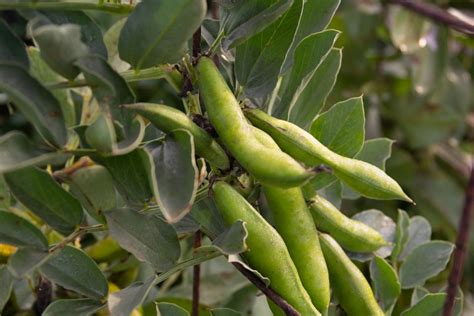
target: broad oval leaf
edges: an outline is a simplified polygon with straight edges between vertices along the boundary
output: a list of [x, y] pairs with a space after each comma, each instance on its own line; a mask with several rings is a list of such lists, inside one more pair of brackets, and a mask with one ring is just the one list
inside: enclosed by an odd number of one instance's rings
[[72, 290], [89, 298], [97, 300], [101, 300], [107, 296], [108, 290], [107, 280], [95, 262], [81, 250], [70, 246], [66, 246], [48, 259], [44, 264], [40, 266], [39, 271], [53, 282], [67, 289]]
[[49, 225], [61, 233], [71, 233], [74, 229], [83, 219], [83, 213], [82, 208], [79, 202], [59, 185], [46, 171], [33, 167], [28, 167], [20, 170], [3, 174], [11, 191], [16, 198], [32, 212], [44, 220]]
[[42, 249], [47, 249], [48, 245], [48, 242], [45, 237], [39, 229], [27, 220], [12, 213], [4, 211], [0, 211], [0, 243], [4, 243], [20, 247], [30, 246]]
[[190, 315], [188, 311], [187, 311], [181, 307], [175, 304], [164, 302], [160, 302], [162, 303], [157, 303], [156, 310], [157, 308], [157, 315], [160, 316], [188, 316]]
[[111, 236], [120, 243], [120, 246], [133, 254], [141, 261], [149, 262], [156, 271], [165, 271], [174, 265], [180, 257], [180, 247], [177, 235], [173, 227], [155, 214], [141, 214], [133, 209], [123, 208], [108, 211], [104, 213], [108, 223]]
[[0, 265], [0, 313], [2, 312], [11, 295], [13, 287], [13, 278], [5, 265]]
[[415, 216], [410, 219], [410, 223], [407, 230], [408, 236], [408, 240], [399, 257], [399, 260], [403, 261], [411, 252], [414, 248], [420, 245], [430, 241], [431, 237], [431, 226], [429, 222], [423, 217], [419, 216]]
[[5, 22], [3, 19], [0, 19], [0, 43], [8, 43], [8, 45], [0, 45], [0, 62], [10, 63], [18, 65], [27, 69], [29, 68], [29, 61], [28, 56], [26, 52], [26, 48], [24, 44]]
[[426, 280], [436, 275], [445, 269], [454, 248], [454, 244], [444, 241], [430, 241], [430, 242], [422, 244], [414, 248], [402, 264], [399, 272], [401, 284], [403, 289], [413, 288], [424, 284]]
[[7, 93], [16, 106], [46, 140], [52, 144], [58, 146], [62, 146], [66, 144], [67, 140], [67, 133], [60, 105], [58, 101], [51, 92], [44, 87], [23, 68], [19, 66], [4, 64], [0, 64], [0, 91]]
[[374, 290], [374, 293], [377, 299], [381, 304], [384, 311], [390, 314], [398, 298], [401, 293], [401, 286], [396, 272], [389, 263], [382, 258], [375, 256], [372, 260], [370, 264], [370, 274]]
[[190, 211], [194, 201], [196, 192], [199, 182], [199, 173], [195, 162], [194, 143], [192, 136], [189, 132], [182, 130], [175, 130], [165, 138], [164, 142], [151, 143], [146, 147], [153, 162], [153, 166], [151, 174], [155, 197], [165, 218], [171, 223], [177, 222]]
[[121, 290], [110, 294], [108, 300], [108, 308], [112, 315], [117, 316], [127, 316], [131, 315], [133, 310], [137, 307], [141, 305], [149, 293], [152, 288], [156, 285], [157, 280], [157, 276], [153, 276], [144, 282], [136, 282]]
[[142, 0], [130, 15], [121, 32], [118, 45], [119, 53], [122, 60], [129, 62], [135, 69], [139, 69], [169, 63], [174, 63], [178, 61], [184, 53], [188, 40], [200, 25], [204, 18], [207, 10], [206, 1], [202, 0], [163, 0], [159, 1], [151, 0]]
[[31, 166], [43, 166], [47, 164], [60, 164], [66, 161], [71, 155], [58, 152], [48, 152], [40, 149], [34, 146], [23, 133], [16, 131], [12, 131], [0, 137], [0, 173], [5, 173]]
[[9, 257], [8, 266], [13, 275], [18, 278], [22, 278], [26, 275], [29, 274], [37, 268], [47, 260], [51, 254], [47, 250], [42, 250], [35, 248], [26, 247], [22, 248], [19, 248], [13, 255]]
[[443, 310], [444, 303], [446, 299], [447, 295], [444, 293], [431, 293], [426, 295], [415, 305], [404, 311], [399, 315], [404, 316], [428, 316], [441, 315]]
[[42, 316], [55, 316], [59, 315], [80, 316], [86, 316], [91, 315], [103, 308], [104, 304], [99, 301], [90, 299], [82, 299], [60, 299], [52, 302], [43, 312]]

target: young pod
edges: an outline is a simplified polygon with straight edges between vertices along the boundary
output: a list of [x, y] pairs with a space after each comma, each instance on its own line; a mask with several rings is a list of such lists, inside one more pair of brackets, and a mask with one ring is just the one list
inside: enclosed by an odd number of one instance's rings
[[275, 228], [282, 237], [294, 262], [301, 280], [311, 299], [315, 307], [320, 311], [324, 313], [328, 308], [330, 300], [330, 288], [328, 271], [320, 245], [317, 230], [307, 206], [300, 188], [292, 188], [286, 189], [267, 186], [263, 186], [263, 190], [269, 207], [271, 211]]
[[331, 285], [335, 295], [338, 299], [342, 307], [347, 314], [351, 316], [384, 316], [383, 312], [377, 303], [371, 288], [368, 282], [362, 273], [352, 261], [347, 256], [337, 242], [331, 236], [324, 234], [320, 234], [321, 247], [328, 266]]
[[209, 119], [223, 143], [232, 154], [245, 169], [259, 181], [265, 184], [281, 187], [290, 187], [301, 186], [314, 174], [304, 168], [294, 159], [282, 151], [266, 147], [257, 140], [252, 131], [251, 125], [247, 122], [238, 102], [222, 76], [212, 60], [206, 57], [201, 57], [196, 68], [200, 94], [205, 104]]
[[219, 181], [213, 187], [215, 202], [226, 223], [230, 225], [239, 220], [245, 221], [248, 232], [248, 236], [246, 242], [248, 249], [243, 255], [253, 269], [254, 268], [270, 280], [270, 287], [298, 311], [302, 315], [320, 315], [316, 308], [314, 307], [308, 294], [302, 284], [284, 241], [278, 233], [234, 188], [225, 182]]
[[383, 246], [387, 246], [387, 243], [379, 232], [365, 224], [359, 221], [353, 220], [347, 217], [342, 213], [331, 203], [319, 195], [316, 195], [309, 200], [309, 209], [313, 217], [314, 221], [320, 230], [329, 233], [344, 249], [355, 252], [372, 252]]
[[143, 103], [125, 105], [124, 107], [135, 111], [147, 119], [156, 127], [162, 131], [168, 133], [177, 129], [184, 129], [190, 132], [193, 136], [196, 151], [197, 155], [204, 158], [212, 165], [222, 170], [227, 170], [230, 166], [229, 160], [224, 150], [207, 132], [196, 124], [184, 113], [175, 108], [160, 104]]
[[365, 196], [370, 198], [383, 200], [392, 199], [398, 199], [410, 202], [413, 202], [403, 191], [397, 182], [390, 177], [383, 171], [377, 167], [366, 162], [345, 157], [333, 152], [322, 144], [306, 131], [295, 125], [289, 122], [275, 118], [257, 109], [246, 109], [245, 115], [254, 125], [267, 133], [273, 138], [283, 151], [287, 152], [291, 156], [309, 167], [313, 167], [322, 163], [330, 166], [338, 177], [353, 189]]

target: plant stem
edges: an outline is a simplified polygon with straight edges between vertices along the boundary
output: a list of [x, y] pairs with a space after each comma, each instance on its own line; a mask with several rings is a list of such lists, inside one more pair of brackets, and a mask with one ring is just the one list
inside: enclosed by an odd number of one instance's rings
[[420, 15], [424, 16], [430, 19], [434, 22], [439, 24], [443, 24], [467, 35], [474, 36], [474, 25], [464, 21], [458, 18], [446, 11], [434, 5], [425, 2], [409, 0], [387, 0], [387, 3], [401, 6]]
[[105, 226], [101, 224], [97, 224], [97, 225], [86, 226], [84, 227], [80, 227], [73, 232], [60, 242], [56, 244], [49, 249], [49, 253], [52, 253], [59, 249], [61, 249], [65, 247], [68, 243], [72, 242], [77, 238], [81, 236], [86, 233], [102, 231], [105, 230]]
[[456, 241], [456, 246], [453, 257], [453, 266], [448, 280], [447, 297], [444, 305], [443, 316], [451, 316], [454, 314], [455, 300], [457, 289], [460, 283], [463, 273], [466, 254], [468, 247], [470, 224], [472, 214], [474, 207], [474, 158], [471, 167], [470, 179], [466, 191], [464, 205], [459, 225], [458, 233]]
[[110, 13], [121, 14], [127, 14], [133, 11], [134, 7], [133, 5], [121, 4], [103, 3], [79, 2], [40, 2], [42, 1], [25, 3], [25, 2], [16, 3], [12, 3], [11, 0], [2, 0], [0, 3], [0, 10], [32, 9], [39, 10], [96, 10]]
[[270, 288], [266, 286], [266, 284], [258, 277], [253, 273], [245, 268], [240, 264], [236, 262], [231, 263], [250, 281], [259, 289], [270, 299], [284, 311], [286, 315], [291, 316], [298, 316], [301, 314], [295, 310], [293, 306], [292, 306], [285, 300], [279, 295]]

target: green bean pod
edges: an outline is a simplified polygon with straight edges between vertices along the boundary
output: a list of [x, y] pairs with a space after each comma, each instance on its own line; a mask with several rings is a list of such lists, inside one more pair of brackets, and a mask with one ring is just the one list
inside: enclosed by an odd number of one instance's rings
[[291, 187], [300, 186], [315, 174], [306, 169], [290, 156], [282, 151], [266, 147], [258, 141], [252, 131], [251, 125], [247, 122], [238, 102], [222, 76], [212, 60], [206, 57], [201, 57], [196, 68], [200, 94], [205, 104], [209, 119], [223, 143], [244, 168], [259, 181], [265, 184], [281, 187]]
[[377, 303], [371, 288], [368, 282], [362, 273], [352, 261], [350, 260], [336, 241], [328, 235], [324, 234], [320, 234], [320, 240], [322, 249], [328, 266], [330, 278], [331, 286], [343, 309], [350, 316], [384, 316], [383, 312]]
[[383, 237], [378, 231], [359, 221], [350, 219], [342, 213], [332, 204], [329, 201], [318, 195], [316, 195], [309, 200], [309, 209], [313, 217], [314, 221], [320, 230], [329, 233], [344, 249], [355, 252], [372, 252], [387, 244]]
[[309, 296], [300, 279], [296, 268], [291, 258], [284, 241], [275, 229], [233, 188], [225, 182], [219, 181], [213, 187], [215, 202], [225, 221], [229, 226], [238, 220], [246, 221], [246, 227], [248, 231], [248, 236], [246, 241], [248, 249], [243, 255], [250, 265], [270, 280], [270, 287], [275, 291], [291, 305], [302, 315], [321, 315], [313, 305]]
[[267, 186], [263, 186], [264, 193], [273, 217], [275, 228], [282, 237], [294, 262], [303, 285], [311, 298], [314, 305], [319, 311], [324, 312], [328, 309], [330, 298], [330, 288], [328, 271], [320, 245], [317, 230], [300, 188], [292, 188], [286, 189]]
[[245, 115], [253, 124], [267, 133], [273, 138], [283, 151], [287, 152], [291, 156], [309, 167], [313, 167], [323, 163], [331, 167], [335, 175], [360, 194], [370, 198], [383, 200], [394, 199], [398, 199], [410, 202], [413, 202], [403, 191], [399, 184], [389, 176], [382, 170], [375, 166], [363, 161], [345, 157], [333, 152], [318, 141], [310, 134], [296, 125], [286, 121], [275, 118], [257, 109], [246, 109]]
[[224, 150], [207, 132], [196, 124], [184, 113], [174, 108], [162, 104], [142, 103], [124, 105], [124, 107], [135, 111], [147, 119], [156, 127], [162, 131], [168, 133], [177, 129], [184, 129], [190, 132], [193, 136], [196, 151], [197, 155], [204, 158], [212, 165], [222, 170], [226, 170], [230, 168], [229, 160]]

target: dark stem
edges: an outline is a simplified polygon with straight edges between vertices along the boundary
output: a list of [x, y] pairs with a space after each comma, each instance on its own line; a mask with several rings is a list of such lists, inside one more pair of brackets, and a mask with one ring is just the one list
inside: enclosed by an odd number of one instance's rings
[[[199, 314], [199, 299], [200, 293], [199, 289], [200, 285], [200, 265], [198, 264], [193, 267], [193, 283], [192, 304], [192, 316], [198, 316]], [[194, 236], [194, 244], [193, 246], [195, 250], [201, 246], [201, 237], [202, 239], [201, 231], [197, 231]]]
[[201, 27], [199, 27], [193, 35], [193, 44], [192, 53], [194, 58], [198, 58], [201, 53]]
[[458, 31], [469, 35], [474, 37], [474, 25], [473, 25], [458, 18], [446, 11], [434, 5], [425, 2], [409, 0], [387, 0], [387, 3], [401, 6], [420, 15], [424, 16], [430, 19], [434, 22], [439, 24], [443, 24], [452, 28]]
[[447, 297], [444, 305], [443, 316], [451, 316], [454, 314], [455, 300], [457, 289], [460, 283], [463, 273], [466, 253], [467, 251], [471, 217], [474, 207], [474, 159], [471, 168], [470, 178], [466, 192], [463, 210], [460, 221], [453, 258], [453, 266], [448, 280]]
[[282, 309], [287, 316], [300, 316], [300, 313], [297, 311], [287, 302], [279, 295], [270, 288], [266, 286], [266, 284], [258, 277], [253, 273], [245, 268], [240, 264], [236, 262], [232, 263], [236, 268], [238, 270], [272, 301], [278, 306]]
[[211, 9], [211, 15], [212, 19], [219, 19], [219, 6], [217, 0], [211, 0], [210, 4], [211, 6], [210, 11]]
[[33, 306], [33, 309], [36, 315], [42, 315], [44, 311], [52, 301], [52, 286], [51, 282], [47, 279], [41, 276], [38, 285], [35, 290], [37, 299], [36, 300]]

